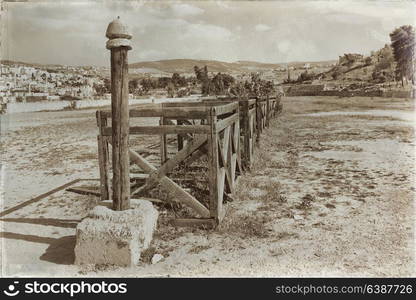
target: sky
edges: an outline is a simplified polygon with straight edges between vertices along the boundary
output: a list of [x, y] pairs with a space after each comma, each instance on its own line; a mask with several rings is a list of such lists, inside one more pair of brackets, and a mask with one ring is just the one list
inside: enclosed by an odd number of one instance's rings
[[230, 62], [244, 60], [272, 63], [283, 63], [297, 61], [319, 61], [336, 59], [345, 53], [361, 53], [366, 55], [390, 42], [389, 34], [393, 29], [402, 25], [415, 25], [416, 15], [416, 3], [411, 1], [228, 1], [49, 1], [16, 2], [3, 3], [1, 35], [1, 59], [47, 64], [84, 65], [109, 66], [109, 52], [105, 47], [106, 39], [105, 34], [108, 23], [119, 16], [123, 23], [128, 25], [133, 36], [132, 43], [133, 48], [129, 53], [129, 63], [147, 61], [184, 58], [217, 60]]

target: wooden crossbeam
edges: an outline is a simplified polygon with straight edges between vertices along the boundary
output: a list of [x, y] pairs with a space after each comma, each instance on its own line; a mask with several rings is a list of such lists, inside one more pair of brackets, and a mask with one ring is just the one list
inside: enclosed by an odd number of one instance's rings
[[[203, 134], [203, 133], [207, 134], [209, 131], [209, 127], [205, 125], [163, 125], [159, 126], [133, 126], [129, 128], [129, 135], [148, 135], [171, 134], [183, 134], [187, 133], [198, 134]], [[112, 132], [112, 127], [104, 127], [102, 135], [107, 136], [111, 136]]]
[[[139, 117], [157, 117], [178, 118], [182, 117], [188, 119], [197, 119], [206, 118], [206, 111], [205, 107], [163, 107], [159, 104], [154, 105], [148, 105], [144, 107], [130, 109], [129, 114], [130, 118]], [[111, 111], [101, 111], [105, 117], [111, 118]]]

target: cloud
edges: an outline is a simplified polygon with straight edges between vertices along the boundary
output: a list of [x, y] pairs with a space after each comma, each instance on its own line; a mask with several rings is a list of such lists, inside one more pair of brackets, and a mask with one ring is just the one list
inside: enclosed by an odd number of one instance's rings
[[192, 16], [199, 15], [204, 13], [204, 10], [198, 7], [188, 4], [183, 3], [179, 3], [177, 4], [173, 4], [171, 8], [172, 11], [174, 15], [181, 17], [188, 16]]
[[255, 30], [259, 32], [269, 31], [271, 28], [271, 27], [265, 24], [258, 24], [255, 26]]
[[232, 35], [231, 31], [223, 27], [215, 25], [207, 24], [190, 24], [183, 36], [183, 37], [190, 38], [202, 38], [208, 41], [211, 40], [225, 40], [229, 39], [233, 36]]
[[158, 50], [153, 49], [145, 50], [140, 49], [138, 57], [141, 60], [155, 60], [160, 59], [166, 56], [166, 51]]
[[415, 24], [416, 5], [407, 1], [398, 2], [340, 1], [174, 1], [88, 1], [80, 2], [48, 1], [44, 0], [38, 3], [5, 3], [5, 25], [2, 29], [5, 41], [2, 45], [2, 58], [39, 63], [60, 63], [78, 65], [108, 65], [109, 53], [105, 48], [105, 30], [109, 22], [118, 16], [129, 26], [133, 34], [133, 50], [129, 52], [129, 61], [181, 58], [210, 59], [229, 61], [238, 60], [254, 60], [268, 62], [286, 62], [292, 60], [324, 60], [336, 58], [346, 52], [355, 52], [364, 53], [383, 47], [389, 40], [389, 33], [396, 27], [406, 24]]

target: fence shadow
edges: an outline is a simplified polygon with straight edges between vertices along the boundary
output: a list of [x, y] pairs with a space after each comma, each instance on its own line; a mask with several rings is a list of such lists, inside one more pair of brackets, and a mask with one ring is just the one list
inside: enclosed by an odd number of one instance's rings
[[40, 256], [40, 260], [46, 261], [57, 264], [70, 265], [74, 263], [75, 257], [74, 251], [76, 240], [75, 235], [70, 235], [58, 238], [44, 237], [33, 235], [22, 234], [10, 232], [0, 232], [0, 238], [4, 238], [31, 242], [45, 244], [49, 244], [49, 246], [44, 253]]
[[45, 218], [2, 218], [0, 221], [7, 222], [21, 223], [32, 224], [60, 227], [65, 228], [76, 228], [77, 224], [82, 220], [76, 219], [65, 219]]

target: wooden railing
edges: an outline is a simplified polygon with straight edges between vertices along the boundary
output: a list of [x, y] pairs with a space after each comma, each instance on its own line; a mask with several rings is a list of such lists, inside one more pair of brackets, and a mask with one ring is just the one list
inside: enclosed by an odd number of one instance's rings
[[[142, 170], [142, 174], [131, 175], [136, 181], [131, 187], [131, 195], [134, 197], [159, 186], [173, 199], [193, 209], [196, 215], [192, 218], [171, 220], [177, 226], [194, 225], [216, 226], [223, 219], [225, 212], [223, 206], [224, 198], [234, 193], [238, 176], [245, 170], [249, 169], [253, 165], [255, 147], [261, 133], [269, 124], [270, 119], [275, 116], [278, 105], [278, 98], [250, 99], [227, 98], [223, 99], [215, 98], [192, 102], [181, 102], [157, 104], [145, 104], [129, 108], [129, 120], [144, 118], [158, 118], [160, 124], [134, 126], [130, 124], [129, 135], [155, 135], [160, 137], [159, 150], [160, 165], [150, 161], [140, 153], [130, 147], [129, 152], [130, 163], [135, 164]], [[111, 111], [99, 110], [96, 115], [99, 131], [98, 142], [101, 200], [111, 199], [112, 186], [110, 178], [110, 165], [109, 147], [113, 133], [110, 125]], [[203, 157], [206, 158], [207, 185], [209, 196], [209, 200], [204, 202], [187, 189], [181, 186], [174, 172], [176, 168], [186, 169]], [[176, 149], [168, 151], [169, 142], [168, 135], [175, 137]], [[145, 147], [150, 145], [140, 145]]]

